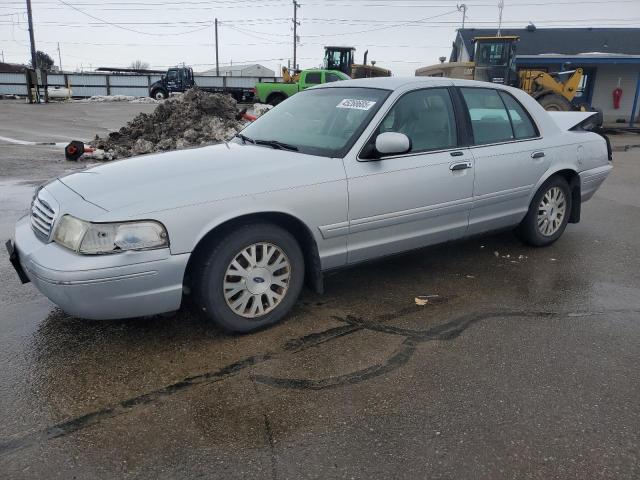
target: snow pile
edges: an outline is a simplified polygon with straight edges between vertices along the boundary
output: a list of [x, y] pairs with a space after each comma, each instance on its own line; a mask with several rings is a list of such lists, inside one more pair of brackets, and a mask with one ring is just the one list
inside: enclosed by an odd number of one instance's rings
[[271, 109], [273, 106], [269, 104], [255, 103], [252, 108], [254, 114], [259, 117]]
[[218, 143], [228, 140], [245, 126], [238, 118], [239, 114], [236, 102], [231, 96], [210, 93], [194, 88], [182, 95], [170, 98], [158, 104], [155, 110], [150, 114], [142, 113], [137, 116], [118, 131], [110, 133], [107, 137], [96, 137], [91, 145], [104, 151], [104, 159], [124, 158], [136, 155]]

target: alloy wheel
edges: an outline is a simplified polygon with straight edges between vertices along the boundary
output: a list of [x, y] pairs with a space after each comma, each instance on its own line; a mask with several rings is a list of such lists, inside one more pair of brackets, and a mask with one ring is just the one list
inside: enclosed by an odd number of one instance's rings
[[227, 304], [234, 313], [243, 317], [255, 319], [264, 316], [274, 309], [286, 296], [292, 272], [291, 263], [282, 249], [271, 243], [262, 242], [249, 245], [236, 254], [226, 270], [223, 285], [223, 294]]
[[563, 223], [564, 218], [566, 214], [566, 198], [564, 192], [558, 187], [552, 187], [544, 195], [538, 207], [537, 226], [540, 233], [545, 236], [552, 236], [559, 230]]

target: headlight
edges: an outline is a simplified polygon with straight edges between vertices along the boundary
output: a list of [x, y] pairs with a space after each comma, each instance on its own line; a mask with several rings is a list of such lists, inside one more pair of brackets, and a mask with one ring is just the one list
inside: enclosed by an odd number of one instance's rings
[[168, 235], [163, 225], [154, 221], [143, 221], [108, 223], [93, 223], [84, 221], [69, 215], [64, 215], [58, 222], [53, 237], [54, 241], [74, 251], [84, 254], [98, 254], [115, 253], [130, 250], [142, 250], [166, 247], [169, 245]]

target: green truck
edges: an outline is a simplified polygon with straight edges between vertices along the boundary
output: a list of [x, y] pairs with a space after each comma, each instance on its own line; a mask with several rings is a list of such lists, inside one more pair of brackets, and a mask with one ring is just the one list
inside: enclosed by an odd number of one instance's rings
[[[255, 89], [255, 97], [262, 103], [267, 103], [275, 106], [287, 98], [309, 87], [324, 83], [351, 79], [350, 77], [340, 71], [316, 69], [308, 69], [291, 78], [286, 71], [284, 76], [285, 82], [261, 82], [256, 84]], [[289, 82], [285, 80], [291, 79]]]

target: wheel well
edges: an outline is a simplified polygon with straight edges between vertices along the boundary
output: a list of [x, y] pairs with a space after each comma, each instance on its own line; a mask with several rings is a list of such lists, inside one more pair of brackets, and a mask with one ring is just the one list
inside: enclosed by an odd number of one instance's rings
[[323, 293], [323, 279], [318, 249], [315, 239], [307, 226], [297, 218], [291, 215], [279, 212], [261, 212], [241, 216], [227, 221], [219, 225], [207, 233], [198, 243], [191, 254], [186, 269], [183, 284], [189, 288], [191, 279], [203, 255], [220, 236], [242, 225], [253, 221], [268, 222], [281, 227], [293, 235], [302, 249], [305, 261], [305, 283], [313, 290], [318, 293]]
[[576, 171], [569, 169], [565, 169], [554, 173], [556, 175], [563, 177], [567, 182], [570, 188], [572, 201], [571, 203], [572, 207], [569, 219], [569, 223], [577, 223], [580, 221], [581, 209], [581, 198], [580, 177]]
[[286, 98], [286, 95], [283, 93], [279, 91], [274, 91], [267, 96], [266, 101], [268, 103], [275, 98], [279, 97]]

